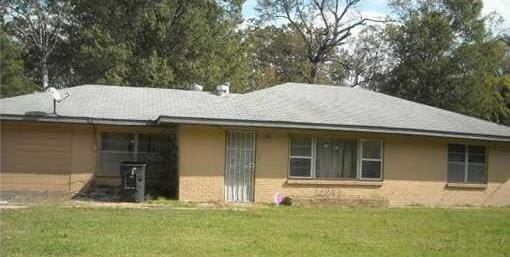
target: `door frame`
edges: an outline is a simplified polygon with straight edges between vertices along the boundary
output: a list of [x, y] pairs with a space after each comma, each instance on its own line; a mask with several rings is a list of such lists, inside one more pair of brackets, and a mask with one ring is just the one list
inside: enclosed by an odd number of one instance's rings
[[225, 158], [224, 183], [223, 188], [224, 186], [224, 201], [234, 203], [241, 203], [241, 201], [231, 201], [228, 199], [227, 178], [228, 171], [229, 167], [229, 153], [228, 149], [229, 147], [230, 133], [233, 132], [249, 133], [253, 133], [253, 142], [254, 140], [253, 149], [253, 166], [251, 167], [252, 171], [251, 178], [251, 197], [245, 202], [249, 203], [254, 202], [255, 198], [255, 185], [257, 160], [257, 135], [256, 130], [248, 129], [240, 129], [236, 128], [234, 129], [227, 129], [225, 133]]

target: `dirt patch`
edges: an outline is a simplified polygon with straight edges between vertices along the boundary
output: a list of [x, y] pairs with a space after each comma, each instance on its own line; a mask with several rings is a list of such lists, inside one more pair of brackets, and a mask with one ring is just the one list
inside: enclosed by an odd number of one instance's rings
[[146, 203], [113, 202], [102, 202], [90, 200], [73, 200], [64, 204], [63, 207], [70, 208], [124, 208], [147, 209], [164, 209], [187, 210], [210, 209], [215, 209], [222, 210], [226, 209], [233, 210], [244, 210], [255, 207], [260, 205], [246, 204], [230, 204], [208, 203], [188, 203], [176, 201], [170, 204]]
[[345, 198], [326, 198], [315, 197], [311, 198], [299, 198], [293, 199], [293, 204], [300, 206], [309, 207], [326, 207], [331, 206], [354, 207], [372, 207], [377, 208], [384, 207], [388, 207], [388, 203], [384, 200], [372, 198], [351, 198], [353, 197]]
[[72, 198], [72, 194], [65, 192], [50, 192], [46, 191], [42, 192], [32, 191], [2, 191], [0, 194], [0, 205], [2, 203], [10, 205], [27, 205], [43, 203], [58, 203], [64, 201], [68, 201]]
[[0, 211], [4, 210], [21, 209], [27, 208], [30, 206], [26, 205], [14, 205], [4, 204], [6, 205], [1, 204], [0, 207]]

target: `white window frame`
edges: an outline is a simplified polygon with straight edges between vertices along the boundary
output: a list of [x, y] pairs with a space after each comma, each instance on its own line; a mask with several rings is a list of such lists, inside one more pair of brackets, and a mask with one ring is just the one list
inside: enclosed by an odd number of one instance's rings
[[[357, 157], [356, 164], [357, 162], [356, 176], [354, 179], [346, 178], [334, 178], [334, 180], [362, 180], [379, 181], [383, 180], [384, 166], [384, 143], [382, 139], [356, 139], [357, 149]], [[289, 137], [288, 146], [289, 151], [288, 172], [287, 176], [291, 179], [311, 179], [316, 180], [316, 154], [317, 136], [301, 136], [304, 137], [309, 137], [311, 141], [311, 156], [295, 156], [291, 155], [292, 141], [293, 137]], [[303, 176], [291, 176], [291, 159], [310, 159], [310, 176], [307, 177]], [[381, 146], [381, 158], [379, 159], [363, 158], [363, 141], [379, 141]], [[362, 161], [379, 161], [381, 166], [380, 178], [368, 178], [362, 177]], [[297, 138], [300, 136], [296, 136], [293, 138]]]
[[[360, 180], [368, 180], [379, 181], [383, 179], [384, 165], [384, 144], [383, 140], [379, 139], [360, 139], [358, 142], [359, 151], [358, 160], [358, 164], [357, 179]], [[362, 167], [363, 161], [378, 161], [380, 164], [380, 176], [377, 178], [363, 177], [362, 174]], [[380, 159], [370, 158], [364, 158], [363, 155], [363, 143], [368, 141], [378, 141], [380, 144]]]
[[[311, 155], [309, 156], [305, 156], [291, 155], [292, 153], [291, 146], [292, 148], [292, 138], [289, 138], [289, 167], [288, 176], [289, 178], [310, 179], [314, 179], [315, 177], [315, 156], [316, 148], [315, 150], [316, 141], [315, 137], [310, 137], [311, 143]], [[291, 173], [291, 160], [294, 159], [309, 159], [310, 161], [310, 176], [307, 177], [303, 176], [292, 176]]]
[[[447, 153], [448, 157], [447, 162], [447, 164], [453, 163], [458, 164], [462, 164], [464, 167], [464, 177], [462, 182], [454, 181], [450, 182], [449, 179], [449, 173], [450, 171], [448, 167], [447, 170], [447, 182], [450, 183], [454, 183], [475, 184], [487, 184], [488, 182], [487, 158], [487, 147], [484, 145], [472, 145], [460, 144], [450, 143], [452, 144], [448, 144], [448, 148], [451, 145], [461, 145], [465, 147], [465, 151], [464, 152], [465, 158], [464, 162], [456, 161], [450, 161], [449, 158], [450, 151], [448, 149]], [[486, 180], [481, 183], [474, 182], [470, 182], [468, 181], [469, 173], [469, 159], [470, 147], [473, 147], [471, 146], [483, 147], [484, 149], [484, 179]], [[478, 164], [483, 164], [481, 163], [475, 163]]]

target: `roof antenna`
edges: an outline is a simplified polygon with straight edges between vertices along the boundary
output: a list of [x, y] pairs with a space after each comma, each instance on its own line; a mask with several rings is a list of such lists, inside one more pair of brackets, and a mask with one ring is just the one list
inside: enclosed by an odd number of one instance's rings
[[56, 109], [57, 103], [59, 103], [63, 101], [70, 96], [70, 94], [66, 92], [63, 98], [57, 90], [57, 89], [53, 87], [49, 87], [48, 90], [51, 94], [53, 98], [53, 114], [56, 115], [57, 115]]

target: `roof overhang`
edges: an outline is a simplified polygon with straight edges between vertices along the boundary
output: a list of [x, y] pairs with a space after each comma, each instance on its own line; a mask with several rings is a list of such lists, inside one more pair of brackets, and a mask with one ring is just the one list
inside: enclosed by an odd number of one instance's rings
[[150, 120], [134, 120], [112, 119], [91, 118], [87, 117], [74, 117], [54, 115], [34, 116], [22, 115], [0, 114], [0, 120], [18, 121], [35, 122], [44, 122], [67, 123], [87, 124], [110, 125], [133, 126], [151, 126], [156, 125], [154, 121]]
[[401, 128], [378, 127], [364, 126], [340, 125], [309, 123], [304, 123], [277, 121], [265, 121], [243, 120], [215, 119], [180, 117], [161, 116], [156, 120], [156, 124], [183, 124], [206, 125], [231, 126], [248, 127], [282, 128], [297, 129], [326, 130], [336, 131], [351, 132], [378, 133], [408, 135], [425, 136], [464, 139], [504, 142], [510, 142], [510, 137], [487, 135], [480, 135], [454, 132], [442, 131], [424, 130]]
[[54, 115], [34, 116], [6, 114], [0, 114], [0, 120], [35, 122], [45, 122], [68, 123], [105, 125], [132, 126], [152, 126], [172, 124], [209, 125], [222, 126], [280, 128], [295, 129], [324, 130], [349, 132], [375, 133], [409, 135], [438, 137], [503, 142], [510, 142], [510, 137], [491, 135], [472, 134], [443, 131], [423, 130], [403, 128], [377, 127], [365, 126], [341, 125], [310, 123], [305, 123], [278, 121], [241, 120], [227, 119], [196, 118], [184, 117], [161, 116], [155, 120], [134, 120], [112, 119], [107, 119], [84, 117], [74, 117]]

